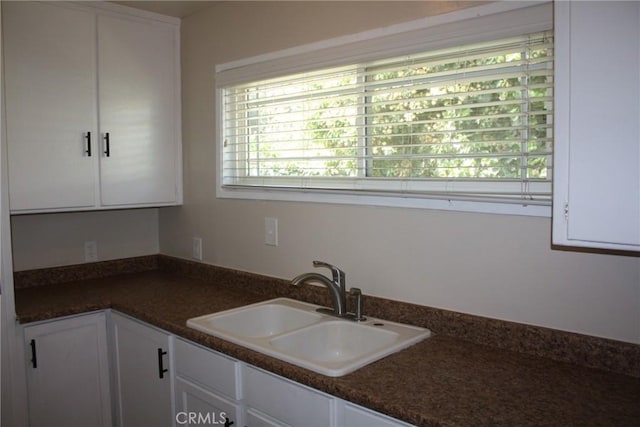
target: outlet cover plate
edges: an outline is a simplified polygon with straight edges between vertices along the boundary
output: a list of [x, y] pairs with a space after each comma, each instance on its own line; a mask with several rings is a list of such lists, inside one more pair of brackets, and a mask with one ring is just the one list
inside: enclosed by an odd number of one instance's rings
[[278, 246], [278, 218], [271, 218], [267, 217], [265, 220], [265, 228], [264, 226], [265, 234], [265, 244], [272, 246]]
[[192, 241], [192, 258], [202, 261], [202, 238], [198, 237], [194, 237]]
[[98, 261], [97, 245], [97, 241], [85, 241], [84, 246], [84, 258], [85, 262], [94, 262]]

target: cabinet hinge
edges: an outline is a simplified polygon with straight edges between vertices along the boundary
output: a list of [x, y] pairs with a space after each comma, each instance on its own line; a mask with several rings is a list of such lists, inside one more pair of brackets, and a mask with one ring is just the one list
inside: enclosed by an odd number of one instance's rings
[[565, 202], [564, 207], [564, 216], [566, 222], [568, 220], [569, 212], [569, 206], [568, 202]]

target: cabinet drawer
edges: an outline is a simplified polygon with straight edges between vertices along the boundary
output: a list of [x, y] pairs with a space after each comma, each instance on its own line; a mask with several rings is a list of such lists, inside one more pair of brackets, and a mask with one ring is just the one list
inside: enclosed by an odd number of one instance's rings
[[250, 367], [245, 367], [243, 374], [243, 388], [245, 392], [245, 401], [248, 406], [290, 425], [297, 426], [312, 426], [325, 427], [332, 424], [334, 403], [333, 398], [291, 381]]
[[241, 407], [237, 402], [231, 401], [181, 378], [177, 377], [175, 382], [176, 396], [176, 422], [180, 425], [190, 425], [207, 424], [224, 425], [227, 419], [237, 425], [243, 425], [242, 420]]
[[257, 410], [249, 408], [246, 414], [246, 423], [247, 427], [290, 427], [289, 425], [284, 423], [281, 421], [273, 419]]
[[411, 425], [398, 420], [394, 419], [385, 415], [378, 413], [372, 411], [354, 404], [345, 402], [344, 407], [344, 418], [342, 422], [338, 422], [338, 427], [368, 427], [372, 426], [381, 427], [408, 427]]
[[208, 388], [222, 393], [236, 400], [241, 398], [239, 390], [236, 383], [237, 371], [239, 367], [237, 362], [218, 353], [195, 344], [190, 343], [180, 339], [176, 339], [174, 351], [175, 353], [175, 364], [176, 374]]

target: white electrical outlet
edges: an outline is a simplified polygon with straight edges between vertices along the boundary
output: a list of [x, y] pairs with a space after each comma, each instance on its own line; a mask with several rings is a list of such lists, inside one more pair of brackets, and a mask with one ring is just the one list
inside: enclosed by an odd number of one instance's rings
[[265, 244], [272, 246], [278, 246], [278, 218], [271, 218], [267, 217], [265, 220]]
[[194, 237], [192, 243], [192, 258], [202, 261], [202, 238], [198, 237]]
[[84, 244], [84, 258], [85, 262], [93, 262], [98, 261], [97, 245], [97, 241], [86, 241]]

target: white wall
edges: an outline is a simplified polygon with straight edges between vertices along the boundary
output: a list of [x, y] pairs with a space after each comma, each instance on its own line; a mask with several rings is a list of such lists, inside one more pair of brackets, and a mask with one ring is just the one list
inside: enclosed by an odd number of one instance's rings
[[[183, 133], [185, 172], [185, 205], [180, 208], [162, 208], [159, 216], [161, 253], [189, 259], [192, 236], [203, 237], [204, 262], [285, 278], [312, 269], [311, 260], [318, 259], [333, 262], [346, 270], [348, 285], [361, 287], [365, 293], [447, 309], [633, 342], [640, 343], [640, 258], [558, 251], [550, 249], [550, 219], [404, 209], [294, 203], [224, 200], [215, 198], [214, 68], [216, 64], [422, 17], [460, 6], [460, 2], [355, 2], [351, 3], [269, 2], [226, 2], [182, 20]], [[264, 217], [279, 218], [279, 247], [264, 246]]]
[[13, 263], [15, 271], [84, 263], [84, 242], [89, 241], [96, 241], [98, 249], [98, 261], [118, 259], [159, 253], [158, 228], [158, 209], [137, 209], [75, 213], [63, 213], [11, 216]]

